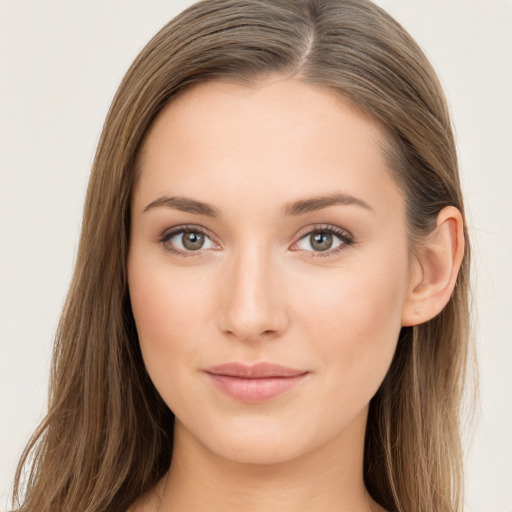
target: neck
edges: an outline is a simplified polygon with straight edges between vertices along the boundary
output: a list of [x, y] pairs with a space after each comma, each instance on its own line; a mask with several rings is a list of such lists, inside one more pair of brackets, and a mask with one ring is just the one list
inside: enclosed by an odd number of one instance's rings
[[321, 510], [325, 512], [368, 512], [382, 510], [371, 499], [365, 489], [363, 479], [364, 426], [366, 421], [366, 410], [357, 423], [351, 426], [332, 441], [292, 460], [270, 464], [260, 464], [242, 463], [228, 460], [214, 453], [199, 443], [187, 429], [177, 420], [175, 427], [174, 448], [171, 466], [160, 487], [160, 507], [156, 510], [179, 512], [191, 511], [202, 512], [241, 510], [245, 512], [259, 512], [271, 510], [282, 512], [309, 512]]

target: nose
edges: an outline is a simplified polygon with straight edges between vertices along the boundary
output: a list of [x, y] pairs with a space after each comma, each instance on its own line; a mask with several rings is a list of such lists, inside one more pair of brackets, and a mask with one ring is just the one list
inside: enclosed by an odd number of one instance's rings
[[282, 275], [276, 262], [269, 256], [265, 250], [252, 247], [242, 252], [231, 261], [226, 273], [225, 287], [221, 291], [222, 295], [221, 302], [222, 306], [219, 316], [220, 327], [223, 332], [242, 341], [256, 341], [260, 339], [274, 338], [280, 335], [286, 330], [288, 323], [288, 318], [285, 283]]

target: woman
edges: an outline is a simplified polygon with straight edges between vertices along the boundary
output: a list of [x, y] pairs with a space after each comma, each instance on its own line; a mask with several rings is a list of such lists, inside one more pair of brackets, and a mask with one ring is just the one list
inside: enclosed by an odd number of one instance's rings
[[75, 273], [57, 336], [49, 413], [21, 458], [15, 490], [18, 494], [23, 467], [31, 467], [26, 492], [18, 510], [189, 510], [456, 511], [462, 507], [462, 478], [458, 416], [467, 352], [469, 252], [453, 137], [444, 97], [431, 66], [405, 30], [369, 1], [219, 1], [196, 3], [162, 29], [138, 56], [121, 84], [106, 121], [91, 176]]

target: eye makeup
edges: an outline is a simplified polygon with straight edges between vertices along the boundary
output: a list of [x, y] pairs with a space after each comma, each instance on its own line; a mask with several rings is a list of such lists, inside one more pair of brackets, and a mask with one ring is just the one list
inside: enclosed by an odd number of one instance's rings
[[[299, 235], [299, 239], [289, 249], [293, 251], [301, 251], [305, 253], [311, 253], [311, 257], [329, 257], [334, 256], [347, 247], [354, 244], [354, 239], [349, 232], [339, 227], [328, 224], [315, 224], [304, 229]], [[183, 257], [195, 257], [204, 255], [204, 251], [220, 249], [220, 245], [214, 241], [209, 231], [199, 225], [180, 225], [166, 230], [158, 240], [165, 250], [171, 254]]]

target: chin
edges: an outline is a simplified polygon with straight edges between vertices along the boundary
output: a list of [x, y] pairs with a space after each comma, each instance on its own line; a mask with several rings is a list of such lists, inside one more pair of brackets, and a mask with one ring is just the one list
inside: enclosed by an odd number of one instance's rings
[[214, 447], [212, 451], [219, 457], [232, 462], [241, 464], [268, 465], [282, 464], [297, 458], [302, 454], [300, 449], [296, 443], [283, 443], [283, 441], [263, 439], [256, 436], [253, 440], [230, 442], [229, 440]]
[[272, 418], [256, 415], [249, 418], [245, 417], [223, 418], [220, 422], [218, 417], [210, 421], [196, 422], [182, 422], [177, 418], [175, 429], [175, 444], [178, 439], [182, 442], [191, 445], [198, 444], [208, 451], [219, 457], [233, 462], [251, 464], [277, 464], [296, 458], [304, 451], [311, 449], [311, 443], [315, 438], [307, 433], [307, 429], [291, 428], [288, 422]]
[[269, 417], [255, 415], [250, 418], [242, 417], [232, 418], [229, 422], [225, 416], [223, 421], [206, 422], [199, 428], [194, 428], [192, 432], [184, 424], [174, 433], [187, 438], [187, 442], [198, 443], [209, 452], [224, 460], [242, 464], [269, 465], [285, 463], [317, 450], [330, 441], [336, 433], [327, 429], [323, 430], [314, 425], [296, 421], [292, 422]]

